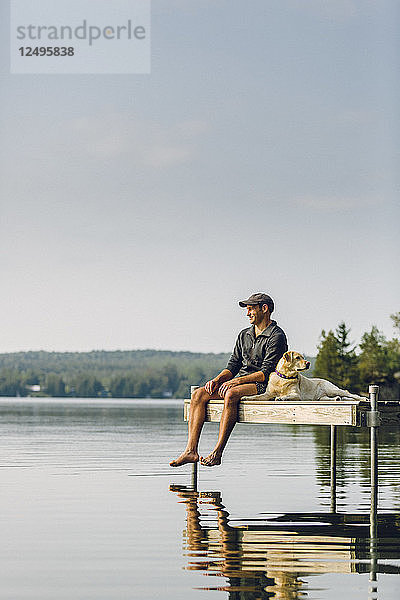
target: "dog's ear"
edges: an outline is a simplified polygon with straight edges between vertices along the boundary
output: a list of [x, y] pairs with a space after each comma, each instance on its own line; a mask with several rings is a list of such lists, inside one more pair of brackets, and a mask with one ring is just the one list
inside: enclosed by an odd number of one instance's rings
[[290, 362], [292, 358], [292, 352], [290, 351], [288, 351], [284, 353], [283, 357], [285, 361]]

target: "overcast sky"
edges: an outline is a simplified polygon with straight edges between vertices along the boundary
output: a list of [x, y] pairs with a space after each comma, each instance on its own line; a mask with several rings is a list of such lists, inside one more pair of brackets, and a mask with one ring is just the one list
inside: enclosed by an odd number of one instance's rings
[[351, 327], [354, 342], [375, 323], [389, 337], [395, 335], [388, 315], [400, 310], [398, 161], [399, 123], [398, 33], [399, 21], [398, 3], [384, 0], [217, 0], [152, 0], [152, 71], [150, 75], [9, 75], [8, 70], [8, 2], [1, 0], [1, 114], [1, 313], [0, 352], [35, 349], [56, 350], [127, 349], [144, 348], [230, 352], [238, 331], [248, 325], [245, 313], [236, 303], [256, 291], [267, 291], [276, 301], [275, 319], [286, 329], [291, 348], [315, 355], [321, 329], [335, 328], [342, 319]]

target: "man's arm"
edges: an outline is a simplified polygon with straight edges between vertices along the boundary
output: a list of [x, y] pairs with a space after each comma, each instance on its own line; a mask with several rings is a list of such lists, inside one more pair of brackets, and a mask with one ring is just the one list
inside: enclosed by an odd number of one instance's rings
[[206, 383], [204, 387], [210, 395], [214, 393], [222, 383], [232, 379], [233, 375], [231, 371], [227, 369], [224, 369], [214, 378]]
[[240, 333], [237, 339], [233, 352], [229, 360], [226, 368], [219, 373], [216, 377], [209, 381], [204, 386], [206, 390], [210, 395], [217, 391], [220, 385], [228, 381], [232, 380], [239, 371], [242, 365], [242, 357], [241, 346]]
[[234, 380], [234, 385], [241, 385], [250, 383], [263, 382], [265, 381], [265, 376], [263, 372], [261, 371], [256, 371], [258, 372], [251, 373], [240, 377], [236, 377]]
[[280, 359], [287, 350], [288, 349], [286, 337], [283, 332], [278, 332], [275, 336], [271, 338], [265, 355], [261, 366], [261, 370], [263, 373], [266, 381], [268, 381], [270, 373], [274, 371], [276, 366]]
[[229, 360], [225, 370], [229, 370], [233, 377], [235, 377], [241, 368], [243, 363], [243, 355], [242, 351], [241, 332], [237, 338], [233, 352]]

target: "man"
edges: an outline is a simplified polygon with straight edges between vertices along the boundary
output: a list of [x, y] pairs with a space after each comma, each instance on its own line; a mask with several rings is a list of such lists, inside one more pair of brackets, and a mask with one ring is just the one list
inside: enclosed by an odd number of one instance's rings
[[210, 399], [224, 398], [224, 406], [220, 423], [218, 441], [213, 451], [205, 458], [200, 458], [202, 464], [208, 466], [220, 465], [223, 452], [237, 419], [238, 403], [242, 397], [265, 393], [270, 373], [274, 370], [279, 360], [288, 349], [286, 335], [271, 317], [274, 307], [274, 302], [269, 295], [262, 293], [255, 293], [245, 300], [239, 302], [239, 306], [246, 308], [251, 326], [240, 332], [233, 352], [226, 368], [213, 379], [207, 382], [204, 387], [196, 389], [192, 395], [190, 407], [189, 428], [187, 447], [181, 455], [169, 464], [174, 467], [180, 466], [187, 463], [194, 463], [199, 461], [198, 448], [199, 439], [206, 416], [206, 406]]

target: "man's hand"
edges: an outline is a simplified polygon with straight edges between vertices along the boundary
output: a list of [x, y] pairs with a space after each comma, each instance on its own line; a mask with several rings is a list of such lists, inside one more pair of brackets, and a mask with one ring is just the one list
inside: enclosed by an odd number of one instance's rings
[[214, 380], [212, 379], [206, 383], [204, 387], [208, 394], [212, 395], [217, 389], [218, 387], [218, 383]]
[[241, 385], [241, 383], [240, 378], [234, 378], [224, 383], [219, 387], [218, 394], [222, 399], [225, 395], [229, 389], [236, 386]]

